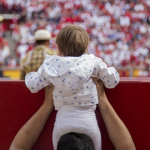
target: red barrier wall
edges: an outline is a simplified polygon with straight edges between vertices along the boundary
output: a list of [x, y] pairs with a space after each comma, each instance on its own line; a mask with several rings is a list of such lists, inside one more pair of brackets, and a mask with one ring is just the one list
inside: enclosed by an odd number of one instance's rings
[[[150, 150], [149, 138], [150, 136], [150, 108], [149, 110], [150, 104], [150, 82], [144, 81], [127, 81], [125, 80], [120, 82], [118, 86], [114, 89], [110, 90], [107, 89], [106, 91], [108, 98], [115, 110], [123, 121], [129, 130], [132, 136], [136, 146], [137, 150]], [[29, 90], [26, 87], [24, 81], [0, 81], [0, 150], [8, 150], [11, 143], [14, 137], [18, 131], [31, 116], [36, 112], [43, 102], [44, 98], [44, 92], [43, 90], [36, 94], [31, 94]], [[56, 111], [53, 111], [41, 135], [36, 143], [33, 148], [33, 150], [53, 150], [52, 143], [52, 133], [54, 121], [55, 119]], [[103, 121], [101, 117], [98, 108], [96, 111], [98, 121], [102, 134], [103, 150], [115, 150], [109, 138]]]

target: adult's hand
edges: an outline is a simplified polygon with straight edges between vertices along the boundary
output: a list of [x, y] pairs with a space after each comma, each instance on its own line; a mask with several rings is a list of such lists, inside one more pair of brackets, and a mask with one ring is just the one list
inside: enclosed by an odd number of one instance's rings
[[96, 84], [98, 95], [99, 102], [98, 106], [100, 110], [102, 116], [108, 132], [110, 138], [116, 150], [136, 150], [136, 149], [131, 136], [129, 132], [124, 124], [118, 116], [114, 110], [109, 102], [105, 93], [105, 90], [103, 84], [101, 80], [97, 81], [97, 78], [93, 78], [93, 82]]
[[45, 98], [44, 103], [49, 103], [50, 105], [50, 107], [51, 105], [53, 109], [53, 98], [52, 94], [54, 87], [52, 84], [51, 86], [49, 86], [45, 87]]

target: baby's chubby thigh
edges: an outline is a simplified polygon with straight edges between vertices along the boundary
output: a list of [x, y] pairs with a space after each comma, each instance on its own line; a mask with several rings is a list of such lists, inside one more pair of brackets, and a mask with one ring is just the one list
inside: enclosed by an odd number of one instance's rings
[[[88, 111], [84, 113], [86, 114], [83, 114], [83, 118], [81, 117], [80, 119], [74, 120], [74, 125], [78, 125], [74, 127], [74, 132], [81, 133], [88, 135], [92, 140], [94, 144], [95, 150], [102, 150], [102, 143], [100, 130], [98, 125], [95, 113], [95, 111], [91, 110]], [[83, 113], [79, 114], [82, 115], [82, 114]]]
[[82, 133], [88, 135], [92, 140], [94, 144], [95, 148], [95, 150], [101, 150], [101, 136], [99, 128], [97, 122], [95, 114], [95, 113], [96, 112], [91, 109], [84, 110], [80, 109], [79, 110], [77, 109], [74, 110], [70, 109], [72, 110], [59, 111], [57, 115], [56, 120], [54, 127], [54, 131], [58, 130], [57, 131], [57, 132], [60, 137], [65, 134], [71, 132]]

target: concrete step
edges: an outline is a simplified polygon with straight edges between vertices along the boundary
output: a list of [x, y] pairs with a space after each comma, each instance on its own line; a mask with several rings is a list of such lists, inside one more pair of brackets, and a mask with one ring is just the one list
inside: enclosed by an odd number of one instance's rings
[[12, 39], [12, 35], [10, 31], [7, 31], [5, 35], [5, 37], [8, 42], [12, 56], [16, 59], [17, 62], [19, 62], [19, 59], [17, 55], [16, 54], [15, 50], [17, 42], [16, 40]]

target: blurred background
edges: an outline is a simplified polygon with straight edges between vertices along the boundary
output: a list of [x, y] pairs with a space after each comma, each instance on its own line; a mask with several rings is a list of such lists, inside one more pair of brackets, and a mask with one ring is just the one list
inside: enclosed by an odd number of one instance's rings
[[50, 41], [50, 48], [56, 51], [55, 38], [61, 28], [69, 24], [76, 24], [82, 26], [88, 32], [90, 39], [89, 47], [88, 48], [89, 52], [94, 54], [98, 57], [102, 58], [105, 63], [109, 66], [114, 66], [119, 72], [121, 77], [150, 77], [150, 0], [0, 0], [0, 77], [14, 79], [19, 79], [20, 69], [20, 62], [25, 56], [27, 52], [31, 51], [34, 47], [34, 32], [39, 29], [47, 29], [51, 33], [53, 38]]

